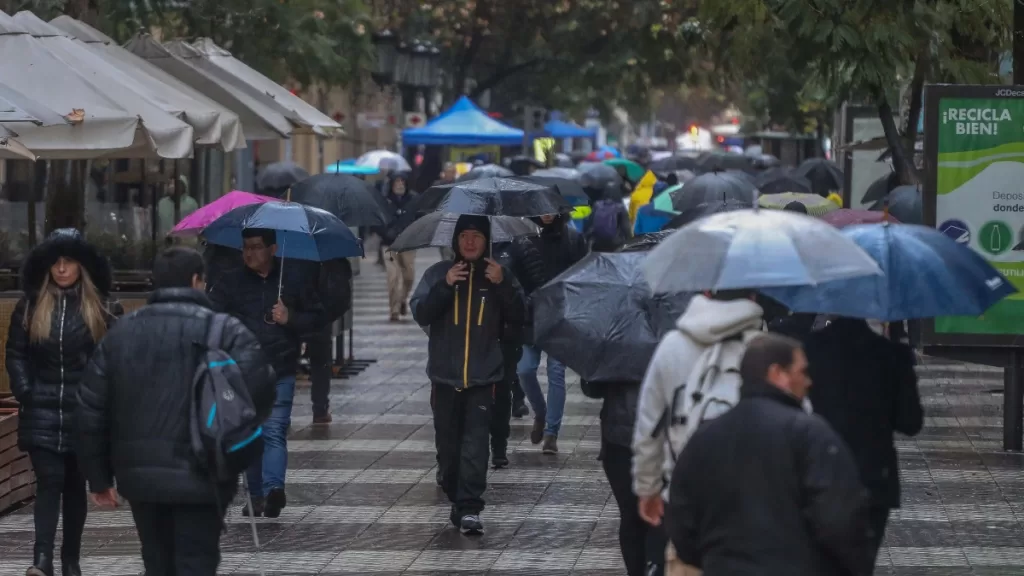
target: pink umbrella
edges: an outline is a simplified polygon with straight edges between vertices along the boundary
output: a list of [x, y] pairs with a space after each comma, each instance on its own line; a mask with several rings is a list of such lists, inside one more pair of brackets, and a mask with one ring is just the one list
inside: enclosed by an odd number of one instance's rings
[[180, 221], [169, 234], [180, 236], [198, 235], [209, 225], [227, 212], [239, 207], [254, 204], [259, 204], [272, 201], [280, 201], [275, 198], [242, 191], [235, 190], [197, 210]]
[[886, 221], [893, 223], [899, 223], [896, 218], [881, 211], [877, 211], [846, 209], [838, 209], [821, 216], [821, 219], [836, 227], [841, 228], [853, 225], [862, 224], [871, 224]]

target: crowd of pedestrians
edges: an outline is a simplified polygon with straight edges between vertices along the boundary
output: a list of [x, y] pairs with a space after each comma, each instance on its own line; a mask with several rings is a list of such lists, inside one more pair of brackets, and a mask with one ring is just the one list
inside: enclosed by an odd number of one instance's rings
[[[29, 453], [39, 480], [35, 512], [36, 542], [30, 576], [54, 576], [54, 536], [63, 509], [62, 575], [78, 575], [87, 491], [100, 506], [131, 505], [148, 575], [215, 575], [225, 512], [238, 491], [238, 475], [224, 476], [220, 461], [252, 444], [259, 450], [239, 468], [246, 485], [244, 516], [278, 518], [287, 504], [288, 432], [300, 358], [304, 348], [310, 360], [315, 424], [330, 422], [331, 324], [349, 308], [351, 271], [345, 263], [293, 263], [283, 269], [274, 230], [245, 229], [241, 251], [171, 247], [156, 258], [149, 304], [127, 317], [111, 295], [111, 271], [105, 259], [74, 230], [59, 230], [34, 250], [21, 270], [25, 293], [12, 318], [6, 364], [22, 412], [18, 446]], [[891, 508], [900, 506], [894, 432], [915, 435], [923, 424], [912, 350], [875, 324], [861, 320], [788, 315], [751, 290], [698, 293], [661, 341], [642, 380], [580, 382], [584, 394], [601, 400], [601, 462], [620, 512], [620, 546], [628, 576], [668, 574], [870, 575]], [[391, 322], [408, 315], [429, 335], [427, 368], [437, 456], [437, 482], [450, 502], [450, 523], [469, 536], [483, 533], [488, 467], [507, 467], [510, 419], [534, 413], [530, 439], [547, 455], [556, 454], [566, 395], [565, 365], [547, 354], [547, 394], [536, 376], [545, 351], [533, 339], [532, 294], [595, 250], [619, 251], [629, 234], [626, 209], [609, 214], [609, 236], [579, 233], [562, 213], [536, 217], [539, 234], [494, 245], [488, 216], [462, 215], [455, 224], [448, 258], [426, 269], [414, 290], [414, 253], [384, 252]], [[390, 174], [382, 190], [394, 218], [379, 233], [386, 248], [416, 216], [407, 208], [415, 196], [404, 174]], [[257, 431], [209, 459], [197, 458], [199, 429], [245, 422]], [[197, 399], [207, 383], [223, 394], [197, 425]], [[209, 361], [211, 351], [223, 354], [224, 361]]]

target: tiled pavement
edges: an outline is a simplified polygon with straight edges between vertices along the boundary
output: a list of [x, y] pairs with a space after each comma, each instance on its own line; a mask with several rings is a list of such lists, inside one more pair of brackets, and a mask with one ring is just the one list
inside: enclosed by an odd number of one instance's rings
[[[288, 492], [290, 505], [279, 519], [258, 521], [263, 553], [255, 555], [249, 527], [235, 507], [222, 541], [224, 574], [256, 574], [260, 562], [268, 573], [299, 575], [325, 574], [426, 575], [430, 574], [557, 575], [622, 575], [617, 546], [617, 510], [596, 457], [599, 449], [598, 404], [583, 397], [571, 379], [559, 456], [543, 456], [527, 439], [527, 420], [518, 421], [513, 429], [511, 468], [491, 473], [484, 516], [486, 535], [468, 539], [446, 524], [447, 504], [434, 483], [434, 459], [425, 367], [425, 336], [413, 323], [388, 324], [384, 274], [374, 266], [364, 265], [356, 290], [356, 355], [380, 360], [356, 378], [334, 381], [332, 395], [335, 424], [312, 428], [308, 389], [300, 391], [294, 412]], [[1024, 575], [1024, 456], [999, 452], [1001, 396], [991, 391], [1001, 386], [1000, 374], [980, 368], [933, 365], [924, 368], [921, 388], [928, 415], [925, 431], [917, 439], [899, 442], [904, 505], [891, 521], [877, 574], [900, 575]], [[85, 535], [85, 574], [107, 576], [137, 574], [143, 571], [129, 511], [91, 511]], [[23, 575], [32, 545], [31, 508], [0, 518], [0, 576]], [[435, 259], [435, 252], [427, 251], [417, 260], [420, 272]]]

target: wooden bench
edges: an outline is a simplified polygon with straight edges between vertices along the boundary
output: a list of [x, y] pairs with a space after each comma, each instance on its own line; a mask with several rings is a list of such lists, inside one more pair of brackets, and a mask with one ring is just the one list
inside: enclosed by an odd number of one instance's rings
[[0, 412], [0, 514], [34, 497], [35, 493], [35, 477], [28, 455], [20, 451], [17, 447], [18, 416], [15, 409], [2, 408]]

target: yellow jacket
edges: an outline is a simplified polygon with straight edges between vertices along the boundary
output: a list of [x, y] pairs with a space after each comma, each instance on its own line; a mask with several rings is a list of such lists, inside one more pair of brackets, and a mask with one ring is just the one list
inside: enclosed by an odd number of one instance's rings
[[637, 184], [633, 192], [630, 197], [629, 216], [631, 225], [635, 225], [635, 220], [637, 216], [639, 209], [651, 201], [653, 194], [653, 186], [657, 183], [657, 179], [653, 172], [647, 171]]

